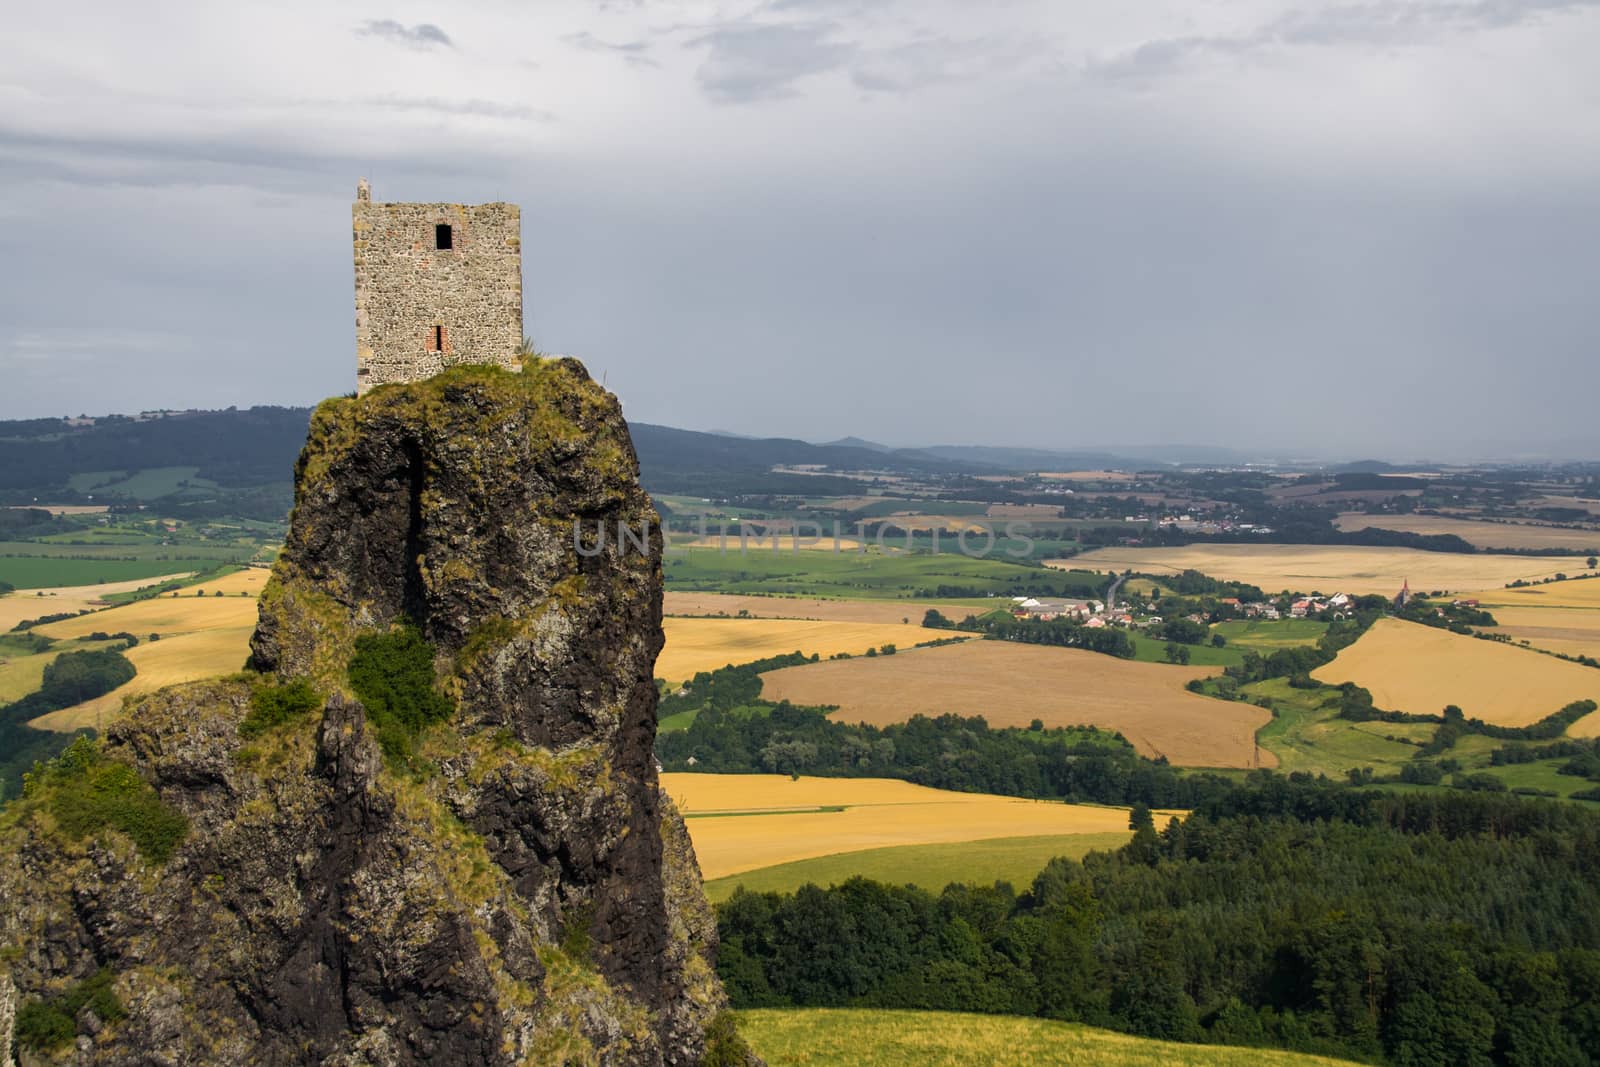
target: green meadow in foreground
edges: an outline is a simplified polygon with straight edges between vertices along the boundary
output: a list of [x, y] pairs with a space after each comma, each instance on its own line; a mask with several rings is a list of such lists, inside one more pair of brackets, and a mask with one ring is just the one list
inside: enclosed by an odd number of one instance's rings
[[791, 892], [807, 883], [828, 887], [858, 876], [893, 885], [913, 884], [933, 892], [957, 882], [987, 885], [1004, 880], [1020, 890], [1030, 885], [1049, 860], [1060, 855], [1079, 860], [1091, 850], [1113, 850], [1127, 843], [1130, 834], [1118, 832], [1015, 837], [948, 843], [898, 846], [835, 854], [771, 866], [708, 881], [704, 888], [713, 903], [728, 899], [740, 885], [753, 892]]
[[821, 1009], [791, 1010], [763, 1009], [738, 1012], [739, 1029], [752, 1048], [773, 1067], [793, 1064], [814, 1067], [882, 1067], [916, 1064], [922, 1067], [1230, 1067], [1311, 1067], [1344, 1063], [1323, 1057], [1265, 1049], [1183, 1044], [1139, 1038], [1079, 1025], [1032, 1018], [936, 1012]]

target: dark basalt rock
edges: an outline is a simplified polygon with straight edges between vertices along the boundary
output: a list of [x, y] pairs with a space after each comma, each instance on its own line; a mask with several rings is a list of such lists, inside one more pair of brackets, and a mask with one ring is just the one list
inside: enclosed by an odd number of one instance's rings
[[[618, 405], [572, 360], [533, 363], [521, 374], [475, 366], [321, 405], [297, 469], [297, 500], [287, 544], [263, 597], [250, 665], [279, 683], [307, 678], [326, 698], [320, 712], [245, 740], [239, 729], [263, 680], [249, 675], [169, 689], [144, 699], [109, 730], [102, 758], [129, 764], [190, 827], [171, 859], [157, 865], [111, 828], [72, 839], [52, 818], [50, 786], [34, 790], [0, 819], [0, 845], [13, 860], [0, 873], [0, 1031], [18, 1005], [49, 999], [108, 967], [123, 1015], [79, 1014], [76, 1041], [56, 1054], [79, 1063], [503, 1064], [591, 1059], [604, 1063], [687, 1064], [703, 1057], [706, 1025], [726, 1004], [712, 964], [716, 931], [682, 822], [660, 794], [654, 766], [654, 661], [661, 645], [661, 538]], [[345, 674], [358, 635], [413, 623], [435, 650], [438, 685], [456, 701], [454, 720], [422, 735], [411, 767], [387, 765]]]

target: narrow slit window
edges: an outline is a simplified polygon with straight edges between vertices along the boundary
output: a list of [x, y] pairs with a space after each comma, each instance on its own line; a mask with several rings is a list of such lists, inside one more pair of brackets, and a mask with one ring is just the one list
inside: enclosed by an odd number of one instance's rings
[[441, 325], [436, 325], [431, 328], [429, 350], [435, 352], [440, 352], [444, 351], [445, 343], [445, 328]]
[[441, 250], [453, 250], [453, 227], [448, 224], [437, 224], [435, 228], [436, 232], [436, 249]]

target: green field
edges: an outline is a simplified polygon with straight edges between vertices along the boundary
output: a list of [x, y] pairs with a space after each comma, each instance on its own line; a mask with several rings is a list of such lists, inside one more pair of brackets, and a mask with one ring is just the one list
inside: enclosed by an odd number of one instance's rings
[[162, 558], [141, 560], [111, 559], [74, 559], [51, 556], [0, 556], [0, 579], [20, 590], [121, 582], [189, 571], [211, 571], [232, 561], [229, 557], [184, 555], [180, 550]]
[[746, 552], [708, 548], [674, 550], [663, 563], [667, 589], [750, 594], [778, 594], [865, 599], [897, 599], [1027, 595], [1055, 596], [1092, 595], [1100, 591], [1109, 578], [1093, 572], [1057, 570], [995, 558], [975, 558], [952, 553], [883, 554], [842, 552], [836, 555], [825, 550], [783, 551], [753, 547]]
[[1062, 856], [1079, 859], [1093, 850], [1113, 850], [1127, 843], [1128, 835], [1123, 832], [1002, 838], [977, 841], [891, 847], [838, 854], [773, 866], [709, 881], [704, 887], [713, 903], [729, 898], [739, 886], [755, 892], [790, 892], [807, 883], [826, 887], [860, 876], [888, 884], [913, 884], [937, 893], [947, 884], [960, 882], [987, 885], [1006, 880], [1019, 890], [1026, 888], [1053, 857]]
[[1406, 737], [1423, 742], [1432, 736], [1433, 728], [1430, 724], [1403, 724], [1380, 722], [1354, 723], [1337, 717], [1337, 691], [1331, 689], [1297, 690], [1280, 678], [1249, 684], [1242, 690], [1250, 696], [1271, 698], [1277, 715], [1256, 734], [1261, 745], [1278, 757], [1280, 773], [1300, 771], [1340, 778], [1351, 768], [1371, 767], [1382, 773], [1398, 773], [1399, 767], [1414, 757], [1416, 746], [1389, 740], [1387, 736]]
[[1211, 632], [1225, 636], [1231, 646], [1236, 645], [1261, 652], [1265, 654], [1283, 648], [1314, 645], [1326, 631], [1328, 624], [1316, 620], [1296, 619], [1270, 620], [1253, 619], [1249, 620], [1233, 620], [1215, 624]]
[[165, 467], [139, 470], [130, 474], [124, 471], [83, 472], [72, 476], [68, 482], [69, 487], [79, 492], [104, 496], [114, 496], [139, 500], [154, 500], [181, 492], [188, 488], [199, 490], [214, 488], [215, 482], [196, 478], [199, 467]]
[[773, 1067], [802, 1063], [811, 1067], [1054, 1067], [1314, 1067], [1345, 1062], [1315, 1056], [1262, 1049], [1173, 1043], [1136, 1037], [1074, 1024], [1032, 1018], [935, 1012], [826, 1009], [761, 1009], [737, 1012], [738, 1028], [753, 1049]]
[[[1431, 740], [1436, 727], [1429, 723], [1352, 722], [1338, 717], [1335, 690], [1301, 690], [1290, 687], [1285, 679], [1272, 679], [1244, 686], [1243, 692], [1253, 697], [1269, 697], [1273, 702], [1277, 716], [1256, 734], [1261, 745], [1279, 758], [1281, 774], [1299, 771], [1342, 779], [1350, 769], [1370, 768], [1379, 776], [1393, 776], [1416, 757], [1418, 744]], [[1495, 766], [1490, 763], [1490, 752], [1509, 743], [1480, 735], [1468, 735], [1434, 759], [1458, 761], [1462, 773], [1486, 772], [1504, 781], [1509, 789], [1533, 788], [1563, 797], [1595, 787], [1593, 782], [1556, 772], [1568, 761], [1565, 757], [1526, 763]], [[1449, 789], [1449, 775], [1441, 786], [1408, 786], [1386, 783], [1385, 788]]]
[[[1198, 666], [1231, 666], [1243, 663], [1243, 651], [1230, 647], [1216, 648], [1208, 644], [1186, 646], [1190, 654], [1190, 664]], [[1167, 641], [1133, 630], [1128, 630], [1135, 646], [1135, 660], [1143, 662], [1168, 663], [1166, 652]]]

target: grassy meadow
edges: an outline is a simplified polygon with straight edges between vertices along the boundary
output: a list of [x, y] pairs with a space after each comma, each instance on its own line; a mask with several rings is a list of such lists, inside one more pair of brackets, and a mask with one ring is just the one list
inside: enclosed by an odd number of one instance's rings
[[957, 645], [911, 650], [894, 656], [832, 661], [782, 669], [764, 674], [763, 698], [812, 705], [839, 705], [835, 718], [883, 725], [904, 721], [916, 713], [983, 715], [991, 726], [1027, 726], [1036, 718], [1048, 726], [1092, 725], [1121, 733], [1145, 757], [1166, 756], [1174, 765], [1215, 767], [1253, 767], [1255, 730], [1268, 721], [1268, 713], [1248, 704], [1215, 700], [1185, 691], [1187, 681], [1216, 673], [1216, 667], [1139, 663], [1088, 651], [997, 641], [975, 641]]
[[796, 861], [906, 845], [947, 844], [1006, 837], [1087, 835], [1127, 834], [1129, 814], [1126, 808], [1079, 805], [939, 790], [891, 779], [845, 779], [759, 775], [663, 773], [661, 785], [683, 813], [704, 877], [710, 880]]
[[1312, 619], [1241, 619], [1217, 623], [1211, 627], [1211, 632], [1225, 637], [1229, 647], [1253, 650], [1265, 655], [1280, 649], [1315, 645], [1326, 631], [1329, 624]]
[[893, 885], [913, 884], [935, 893], [950, 883], [990, 884], [1004, 880], [1020, 890], [1028, 886], [1050, 860], [1061, 855], [1079, 860], [1090, 851], [1116, 849], [1128, 842], [1130, 830], [985, 839], [953, 843], [895, 846], [829, 855], [760, 868], [708, 881], [704, 888], [713, 903], [729, 898], [739, 886], [755, 892], [790, 892], [807, 883], [828, 887], [858, 876]]
[[896, 1067], [913, 1064], [923, 1067], [1331, 1067], [1344, 1061], [1274, 1050], [1174, 1043], [1131, 1036], [1070, 1023], [1014, 1016], [851, 1009], [758, 1009], [738, 1012], [739, 1030], [754, 1050], [774, 1067], [801, 1065], [808, 1067]]
[[663, 562], [667, 590], [743, 594], [763, 594], [910, 601], [907, 608], [914, 608], [920, 599], [965, 598], [1029, 594], [1066, 596], [1098, 594], [1110, 579], [1105, 575], [1068, 569], [1060, 570], [1009, 561], [1000, 552], [987, 558], [975, 558], [953, 553], [867, 554], [757, 550], [720, 552], [715, 549], [687, 549], [670, 554]]
[[[1339, 717], [1337, 695], [1331, 690], [1304, 690], [1290, 687], [1283, 678], [1245, 685], [1243, 692], [1250, 698], [1270, 698], [1277, 714], [1258, 734], [1261, 745], [1277, 757], [1280, 772], [1305, 772], [1343, 780], [1350, 769], [1370, 768], [1378, 775], [1392, 777], [1418, 756], [1418, 747], [1432, 738], [1436, 728], [1432, 723], [1353, 722]], [[1564, 798], [1594, 786], [1584, 778], [1556, 773], [1568, 760], [1563, 757], [1522, 764], [1492, 765], [1491, 753], [1508, 742], [1470, 734], [1435, 759], [1454, 759], [1465, 773], [1485, 773], [1503, 781], [1508, 789], [1531, 788]], [[1600, 715], [1598, 711], [1568, 729], [1569, 737], [1600, 736]], [[1383, 789], [1437, 789], [1449, 786], [1424, 787], [1392, 783], [1385, 783]]]

